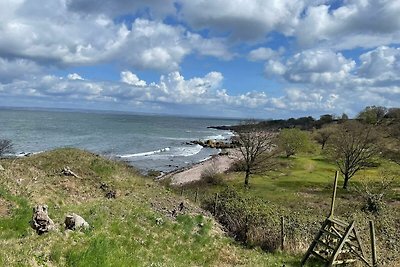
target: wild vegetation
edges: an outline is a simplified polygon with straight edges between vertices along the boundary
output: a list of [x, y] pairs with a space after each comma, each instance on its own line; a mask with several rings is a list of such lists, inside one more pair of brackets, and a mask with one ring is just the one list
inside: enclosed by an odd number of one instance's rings
[[[227, 173], [221, 174], [214, 165], [203, 172], [201, 181], [175, 188], [155, 182], [151, 178], [142, 176], [132, 168], [122, 163], [108, 160], [96, 155], [75, 149], [60, 149], [20, 159], [9, 158], [0, 160], [4, 170], [0, 172], [0, 266], [241, 266], [298, 266], [302, 256], [329, 212], [334, 172], [338, 169], [342, 174], [338, 188], [335, 215], [348, 222], [355, 220], [366, 252], [370, 253], [368, 221], [375, 220], [379, 263], [383, 266], [399, 266], [400, 258], [400, 193], [399, 138], [400, 113], [398, 109], [387, 109], [380, 107], [366, 107], [355, 120], [343, 115], [339, 118], [326, 114], [318, 120], [305, 119], [280, 122], [271, 129], [260, 123], [244, 126], [237, 131], [241, 146], [237, 152], [243, 156]], [[38, 236], [28, 223], [32, 214], [31, 207], [39, 202], [49, 205], [49, 216], [55, 221], [58, 230]], [[79, 214], [91, 224], [90, 230], [79, 232], [65, 230], [63, 224], [65, 215], [73, 212]], [[282, 217], [285, 221], [285, 239], [282, 245], [281, 226]], [[65, 176], [61, 171], [67, 167], [78, 176]], [[279, 131], [275, 126], [284, 124], [291, 127]], [[318, 261], [310, 261], [307, 266], [322, 266]], [[284, 142], [295, 143], [287, 151]], [[116, 198], [108, 197], [111, 190]], [[299, 120], [304, 124], [298, 127]]]
[[[213, 186], [205, 185], [200, 182], [185, 186], [189, 197], [195, 189], [200, 196], [203, 207], [213, 213], [216, 219], [223, 225], [234, 238], [249, 247], [259, 247], [266, 251], [275, 251], [281, 248], [280, 237], [280, 217], [285, 217], [287, 237], [284, 250], [300, 253], [306, 249], [329, 211], [333, 178], [335, 170], [341, 171], [342, 177], [339, 184], [342, 188], [338, 191], [336, 216], [348, 222], [355, 220], [360, 230], [365, 249], [370, 252], [368, 221], [373, 219], [377, 228], [379, 261], [384, 266], [397, 266], [400, 261], [400, 235], [397, 229], [400, 227], [400, 186], [398, 152], [399, 143], [398, 132], [398, 109], [387, 109], [380, 107], [367, 107], [353, 120], [344, 115], [340, 118], [323, 116], [320, 121], [330, 122], [310, 131], [303, 131], [298, 127], [285, 128], [279, 132], [278, 143], [282, 153], [273, 159], [273, 168], [252, 176], [251, 186], [243, 187], [241, 181], [246, 169], [242, 161], [234, 164], [231, 172], [225, 173], [225, 185]], [[276, 131], [276, 127], [268, 128], [264, 122], [251, 126], [259, 131]], [[312, 144], [311, 137], [320, 145]]]
[[[294, 266], [298, 260], [297, 256], [281, 253], [267, 254], [258, 249], [246, 249], [236, 244], [234, 240], [226, 236], [210, 215], [191, 202], [147, 178], [140, 175], [132, 168], [122, 163], [108, 160], [93, 154], [75, 149], [59, 149], [24, 158], [12, 159], [1, 159], [0, 164], [6, 169], [0, 172], [0, 266], [225, 266], [229, 265], [248, 266]], [[38, 203], [48, 204], [49, 215], [57, 225], [57, 230], [39, 236], [29, 225], [32, 214], [32, 207]], [[89, 230], [81, 232], [66, 230], [63, 224], [65, 215], [73, 212], [81, 215], [91, 226]], [[64, 175], [60, 172], [67, 165], [78, 177]], [[109, 189], [116, 191], [116, 198], [106, 198]], [[179, 210], [181, 202], [184, 209]]]

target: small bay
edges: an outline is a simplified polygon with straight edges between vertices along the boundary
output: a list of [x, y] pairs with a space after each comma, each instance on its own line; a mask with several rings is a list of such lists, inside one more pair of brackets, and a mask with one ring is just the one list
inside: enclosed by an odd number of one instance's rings
[[233, 134], [229, 132], [206, 128], [209, 126], [238, 124], [238, 120], [209, 118], [193, 118], [178, 116], [150, 115], [111, 112], [55, 110], [0, 109], [0, 139], [9, 139], [13, 142], [16, 155], [22, 156], [28, 153], [36, 153], [62, 147], [73, 147], [83, 149], [106, 156], [123, 160], [143, 171], [149, 170], [170, 171], [201, 161], [213, 154], [219, 153], [217, 149], [204, 148], [198, 145], [191, 145], [187, 143], [194, 140], [221, 139], [227, 139]]

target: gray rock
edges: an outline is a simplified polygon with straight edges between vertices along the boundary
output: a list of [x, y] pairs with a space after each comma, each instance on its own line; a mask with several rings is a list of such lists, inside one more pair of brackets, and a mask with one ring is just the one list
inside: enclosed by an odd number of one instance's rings
[[54, 223], [50, 217], [48, 215], [48, 206], [46, 205], [37, 205], [33, 208], [33, 212], [32, 219], [30, 222], [31, 227], [40, 235], [46, 232], [48, 232], [55, 229], [55, 227]]
[[89, 229], [90, 226], [89, 225], [82, 217], [74, 213], [70, 214], [72, 215], [67, 215], [64, 222], [65, 222], [65, 225], [66, 229], [73, 230], [78, 230], [85, 229], [83, 230]]

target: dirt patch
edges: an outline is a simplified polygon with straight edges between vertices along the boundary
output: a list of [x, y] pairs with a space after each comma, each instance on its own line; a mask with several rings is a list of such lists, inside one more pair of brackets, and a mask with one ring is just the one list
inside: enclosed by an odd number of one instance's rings
[[237, 155], [217, 155], [207, 160], [194, 165], [187, 169], [167, 175], [160, 179], [170, 179], [172, 185], [177, 186], [194, 182], [201, 180], [201, 176], [203, 172], [209, 168], [215, 167], [217, 173], [223, 173], [227, 171], [231, 166], [236, 159], [237, 161]]
[[0, 198], [0, 217], [5, 217], [9, 215], [10, 215], [11, 210], [12, 208], [12, 204], [8, 201], [2, 198]]

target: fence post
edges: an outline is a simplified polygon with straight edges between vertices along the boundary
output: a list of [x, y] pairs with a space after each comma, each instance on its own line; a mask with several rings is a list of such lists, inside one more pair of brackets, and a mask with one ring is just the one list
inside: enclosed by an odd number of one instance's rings
[[180, 195], [183, 196], [184, 189], [185, 188], [181, 187]]
[[370, 220], [369, 223], [370, 228], [371, 242], [372, 260], [372, 266], [375, 267], [377, 266], [377, 259], [376, 248], [375, 231], [374, 224], [373, 220]]
[[281, 248], [282, 252], [284, 250], [285, 240], [285, 220], [284, 216], [281, 216]]
[[218, 197], [218, 193], [217, 192], [215, 196], [214, 207], [214, 216], [216, 216], [217, 208]]

